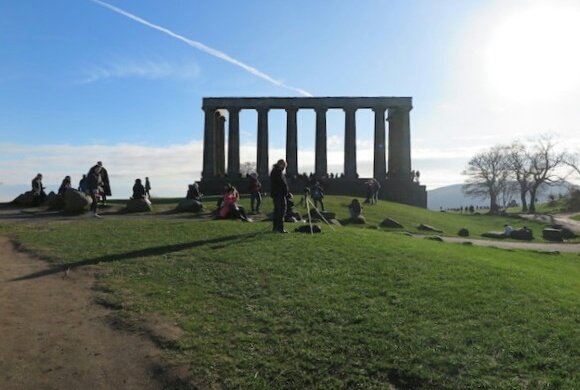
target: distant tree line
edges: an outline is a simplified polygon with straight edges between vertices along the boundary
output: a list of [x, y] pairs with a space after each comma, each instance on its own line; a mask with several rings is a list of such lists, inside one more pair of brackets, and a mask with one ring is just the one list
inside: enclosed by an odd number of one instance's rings
[[496, 145], [479, 153], [470, 159], [466, 169], [461, 173], [467, 177], [462, 189], [465, 195], [473, 198], [490, 199], [490, 213], [497, 213], [518, 198], [521, 204], [522, 212], [535, 213], [538, 193], [540, 187], [564, 183], [566, 178], [570, 175], [575, 174], [580, 176], [580, 152], [568, 152], [564, 149], [558, 148], [558, 144], [552, 135], [540, 135], [525, 144], [516, 140], [509, 144]]

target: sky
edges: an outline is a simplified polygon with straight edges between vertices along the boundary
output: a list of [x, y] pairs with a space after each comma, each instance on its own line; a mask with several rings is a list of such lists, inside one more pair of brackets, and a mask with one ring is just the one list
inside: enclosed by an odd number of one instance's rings
[[[56, 191], [65, 175], [71, 175], [74, 184], [98, 161], [102, 161], [109, 173], [114, 198], [129, 198], [135, 178], [150, 177], [153, 197], [185, 196], [187, 185], [201, 178], [203, 147], [203, 122], [202, 99], [206, 97], [397, 96], [413, 98], [411, 117], [411, 153], [413, 169], [421, 171], [421, 182], [430, 190], [466, 180], [462, 173], [471, 157], [489, 147], [518, 140], [523, 142], [540, 134], [553, 134], [563, 149], [580, 152], [580, 53], [576, 43], [580, 41], [580, 2], [573, 0], [366, 0], [362, 1], [152, 0], [22, 0], [0, 2], [0, 201], [9, 201], [28, 189], [35, 174], [42, 173], [47, 191]], [[373, 115], [369, 109], [357, 111], [357, 163], [360, 176], [372, 176]], [[344, 114], [340, 109], [327, 111], [329, 172], [343, 173]], [[311, 109], [298, 111], [299, 172], [313, 172], [315, 114]], [[257, 113], [245, 109], [240, 115], [242, 163], [256, 161]], [[270, 137], [270, 164], [285, 156], [285, 111], [275, 109], [269, 113]]]

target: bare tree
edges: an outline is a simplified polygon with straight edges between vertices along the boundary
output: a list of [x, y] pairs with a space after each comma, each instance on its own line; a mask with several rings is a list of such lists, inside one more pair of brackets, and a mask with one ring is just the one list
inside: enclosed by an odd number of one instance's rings
[[579, 176], [580, 176], [580, 151], [576, 151], [578, 152], [568, 153], [566, 154], [564, 163], [569, 167], [572, 169], [572, 173], [574, 173]]
[[508, 147], [508, 157], [509, 167], [512, 176], [516, 183], [520, 198], [522, 212], [528, 212], [527, 195], [530, 191], [531, 183], [531, 176], [529, 155], [525, 146], [520, 142], [516, 141]]
[[242, 163], [240, 167], [240, 174], [244, 177], [251, 173], [256, 171], [256, 162], [252, 162], [248, 161], [243, 163]]
[[484, 199], [490, 197], [490, 213], [496, 213], [499, 209], [498, 201], [503, 191], [505, 191], [509, 181], [509, 170], [508, 147], [504, 146], [495, 146], [489, 150], [478, 154], [471, 159], [468, 163], [468, 167], [462, 174], [467, 176], [466, 181], [462, 189], [465, 194], [470, 197]]
[[563, 151], [556, 151], [557, 144], [554, 140], [552, 136], [546, 135], [541, 135], [534, 144], [527, 154], [530, 165], [531, 184], [529, 189], [530, 195], [529, 213], [535, 213], [536, 209], [536, 198], [539, 187], [543, 184], [550, 185], [562, 181], [561, 177], [557, 175], [557, 169], [563, 166], [566, 160], [566, 153]]

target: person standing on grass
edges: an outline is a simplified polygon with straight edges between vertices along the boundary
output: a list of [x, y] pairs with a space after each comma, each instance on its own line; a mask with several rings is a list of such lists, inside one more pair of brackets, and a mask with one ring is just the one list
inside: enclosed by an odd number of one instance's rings
[[109, 181], [109, 174], [103, 165], [103, 161], [98, 161], [96, 165], [91, 168], [91, 171], [97, 167], [101, 167], [99, 176], [101, 177], [101, 181], [99, 185], [101, 188], [100, 196], [104, 207], [107, 203], [107, 196], [111, 196], [111, 185]]
[[101, 218], [97, 213], [99, 197], [102, 191], [102, 184], [101, 173], [102, 167], [97, 164], [91, 168], [87, 175], [86, 181], [87, 189], [92, 200], [90, 214], [91, 216], [97, 218]]
[[317, 209], [319, 204], [320, 204], [322, 211], [325, 211], [324, 201], [323, 203], [324, 194], [321, 186], [319, 182], [317, 180], [310, 190], [310, 192], [311, 196], [314, 202], [314, 205]]
[[150, 195], [151, 185], [148, 177], [146, 177], [145, 180], [145, 186], [144, 186], [147, 198], [150, 199]]
[[38, 173], [31, 183], [32, 187], [33, 199], [34, 206], [38, 206], [43, 203], [47, 196], [44, 190], [45, 188], [42, 183], [43, 175], [40, 173]]
[[112, 195], [110, 183], [108, 174], [107, 170], [103, 167], [103, 163], [100, 161], [98, 161], [97, 165], [101, 167], [101, 172], [100, 174], [102, 182], [102, 189], [101, 193], [102, 205], [106, 205], [106, 201], [107, 197]]
[[380, 183], [379, 182], [376, 178], [373, 178], [372, 181], [372, 195], [371, 204], [377, 204], [379, 199], [379, 194], [381, 187]]
[[251, 211], [252, 213], [256, 212], [259, 213], [262, 202], [261, 186], [261, 182], [259, 181], [257, 173], [252, 173], [250, 176], [250, 185], [251, 207]]
[[284, 228], [284, 217], [286, 213], [287, 197], [289, 192], [286, 178], [283, 172], [287, 164], [282, 158], [274, 165], [270, 175], [270, 193], [274, 203], [273, 228], [273, 232], [284, 233], [288, 233]]

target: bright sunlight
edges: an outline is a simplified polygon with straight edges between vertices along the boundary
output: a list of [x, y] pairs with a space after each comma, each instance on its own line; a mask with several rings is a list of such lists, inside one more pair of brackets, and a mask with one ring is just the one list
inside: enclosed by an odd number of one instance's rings
[[487, 79], [493, 89], [502, 96], [510, 100], [523, 101], [549, 101], [580, 85], [580, 52], [577, 45], [580, 40], [580, 4], [569, 3], [565, 5], [557, 2], [551, 2], [540, 5], [533, 5], [525, 9], [519, 9], [500, 21], [495, 28], [490, 28], [493, 32], [486, 53], [486, 65]]

